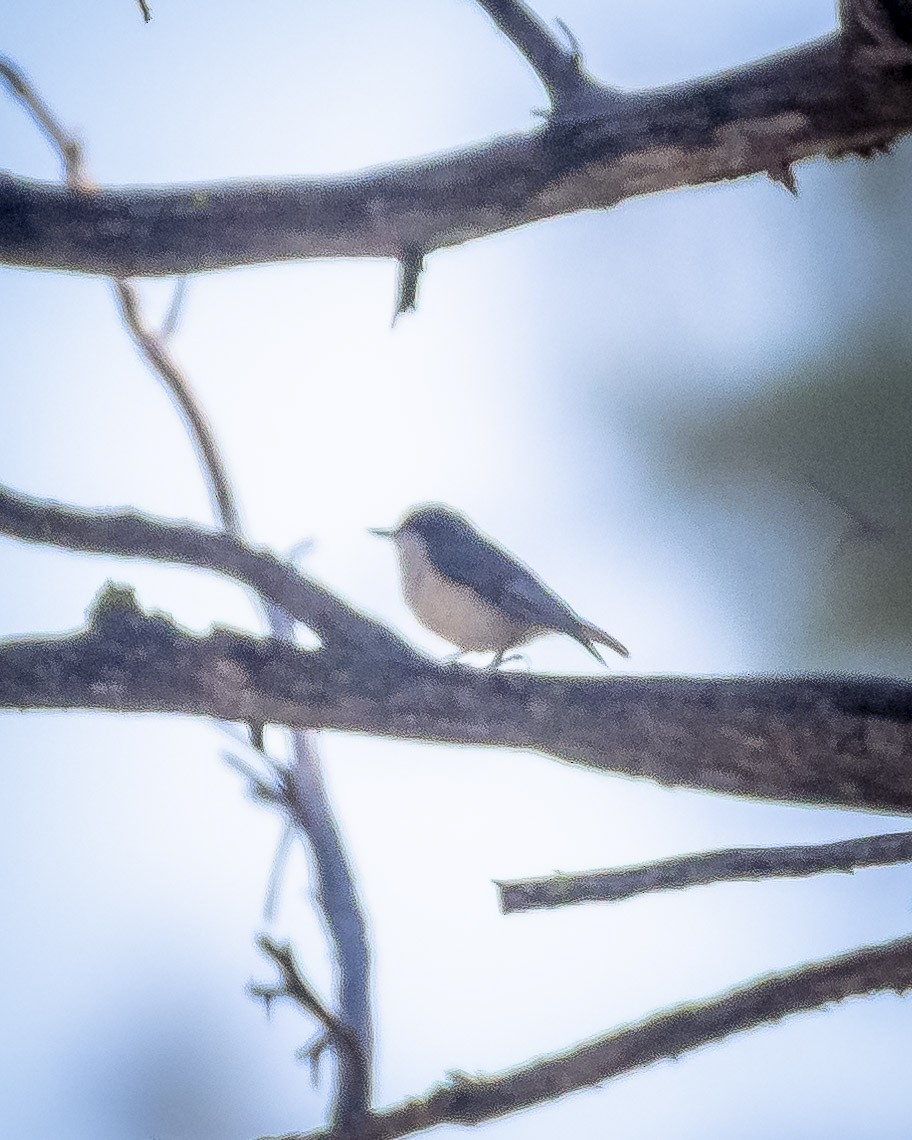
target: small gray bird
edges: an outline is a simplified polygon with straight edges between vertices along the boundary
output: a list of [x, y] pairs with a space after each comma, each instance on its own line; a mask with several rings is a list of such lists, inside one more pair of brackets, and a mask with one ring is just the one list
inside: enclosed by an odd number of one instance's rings
[[605, 663], [593, 643], [607, 646], [625, 658], [629, 650], [612, 636], [581, 618], [533, 572], [481, 532], [467, 518], [442, 504], [424, 504], [411, 509], [395, 529], [371, 529], [371, 533], [394, 540], [399, 558], [404, 599], [421, 623], [463, 651], [493, 651], [492, 669], [501, 665], [506, 651], [551, 631], [568, 635], [582, 644], [599, 662]]

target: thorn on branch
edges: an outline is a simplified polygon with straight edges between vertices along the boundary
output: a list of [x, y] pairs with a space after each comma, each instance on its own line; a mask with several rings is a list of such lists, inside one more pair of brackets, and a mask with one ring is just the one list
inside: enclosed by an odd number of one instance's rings
[[774, 182], [781, 185], [791, 194], [796, 197], [798, 196], [798, 188], [794, 172], [791, 164], [784, 162], [780, 164], [772, 164], [768, 167], [766, 172], [769, 178]]
[[424, 250], [414, 248], [403, 252], [399, 260], [399, 273], [396, 304], [393, 319], [394, 326], [399, 315], [416, 310], [417, 305], [417, 294], [419, 281], [424, 268]]

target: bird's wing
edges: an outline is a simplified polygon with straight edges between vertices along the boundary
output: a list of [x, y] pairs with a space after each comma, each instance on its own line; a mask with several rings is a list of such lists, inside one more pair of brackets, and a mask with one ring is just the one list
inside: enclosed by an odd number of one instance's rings
[[466, 525], [466, 533], [454, 527], [435, 552], [437, 568], [453, 580], [471, 588], [484, 599], [497, 606], [505, 615], [518, 624], [572, 632], [581, 624], [578, 616], [529, 569], [483, 535]]

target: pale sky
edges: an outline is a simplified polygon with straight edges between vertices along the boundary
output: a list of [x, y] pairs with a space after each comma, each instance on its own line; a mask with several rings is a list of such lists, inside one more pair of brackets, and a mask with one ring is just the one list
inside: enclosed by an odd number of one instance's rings
[[[909, 675], [909, 642], [897, 633], [828, 632], [813, 605], [842, 525], [750, 461], [738, 475], [679, 459], [693, 421], [736, 418], [779, 392], [820, 348], [843, 337], [874, 292], [866, 272], [873, 190], [886, 195], [911, 153], [907, 143], [890, 160], [800, 166], [798, 200], [764, 179], [665, 195], [500, 235], [430, 256], [417, 311], [390, 327], [396, 270], [390, 263], [332, 262], [243, 269], [191, 280], [175, 348], [221, 440], [251, 537], [283, 551], [312, 538], [307, 570], [435, 654], [448, 651], [405, 611], [390, 550], [367, 534], [425, 498], [449, 501], [514, 550], [579, 610], [630, 646], [632, 672], [713, 675], [817, 669]], [[492, 880], [632, 863], [710, 847], [820, 841], [904, 827], [903, 820], [736, 801], [583, 772], [537, 756], [323, 735], [326, 777], [356, 867], [374, 941], [379, 1104], [421, 1093], [451, 1070], [494, 1072], [675, 1004], [711, 996], [756, 976], [909, 932], [911, 879], [904, 868], [775, 884], [731, 885], [508, 918], [499, 915]], [[317, 1126], [325, 1098], [292, 1055], [315, 1029], [289, 1007], [267, 1019], [244, 992], [248, 980], [270, 976], [252, 946], [279, 823], [250, 802], [219, 754], [233, 742], [218, 725], [175, 718], [0, 714], [3, 1018], [0, 1022], [0, 1116], [8, 1133], [36, 1140], [227, 1140]], [[66, 5], [39, 0], [7, 6], [0, 42], [84, 144], [91, 176], [107, 185], [329, 173], [441, 150], [528, 125], [543, 99], [530, 72], [471, 0], [155, 4], [148, 28], [131, 0]], [[128, 505], [155, 515], [211, 522], [205, 491], [173, 407], [126, 340], [105, 281], [0, 269], [0, 482], [82, 506]], [[663, 1140], [909, 1136], [909, 1004], [890, 996], [789, 1020], [484, 1128], [491, 1137]], [[831, 1], [563, 2], [559, 12], [582, 42], [592, 72], [623, 87], [689, 79], [827, 33], [835, 24]], [[241, 589], [203, 574], [0, 542], [0, 635], [74, 629], [107, 578], [134, 583], [141, 601], [196, 629], [256, 621]], [[326, 990], [329, 971], [300, 856], [291, 863], [276, 932], [294, 940], [312, 978]], [[0, 167], [55, 179], [58, 163], [20, 107], [0, 97]], [[595, 663], [575, 644], [552, 638], [529, 648], [534, 670], [588, 673]], [[170, 283], [141, 286], [151, 312], [165, 311]]]

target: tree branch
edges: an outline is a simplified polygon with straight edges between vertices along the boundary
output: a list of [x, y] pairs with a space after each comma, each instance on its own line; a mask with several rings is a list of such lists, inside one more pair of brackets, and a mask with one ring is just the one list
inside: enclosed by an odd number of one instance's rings
[[87, 190], [91, 188], [84, 169], [82, 147], [78, 139], [68, 133], [27, 78], [12, 62], [0, 56], [0, 77], [5, 80], [13, 95], [20, 100], [61, 158], [65, 184], [71, 190]]
[[[354, 878], [322, 779], [319, 757], [311, 734], [301, 729], [290, 733], [292, 764], [283, 789], [288, 819], [311, 854], [316, 880], [316, 898], [323, 915], [339, 967], [339, 1024], [356, 1039], [357, 1049], [346, 1048], [338, 1031], [330, 1037], [338, 1059], [338, 1080], [332, 1108], [332, 1123], [340, 1123], [368, 1108], [371, 1100], [372, 1021], [370, 999], [370, 952], [365, 923]], [[152, 333], [142, 318], [137, 293], [130, 283], [116, 278], [112, 281], [121, 316], [138, 351], [174, 400], [189, 435], [212, 498], [215, 517], [225, 533], [238, 540], [243, 539], [239, 512], [226, 468], [210, 424], [187, 379], [165, 344], [176, 325], [187, 279], [180, 279], [160, 334]], [[82, 151], [23, 76], [8, 64], [1, 71], [23, 103], [60, 152], [70, 186], [78, 190], [88, 185], [82, 164]], [[289, 611], [267, 597], [259, 596], [271, 634], [292, 644], [295, 630]], [[251, 732], [262, 736], [263, 724], [250, 721]]]
[[335, 649], [361, 653], [377, 652], [396, 657], [414, 658], [416, 653], [393, 632], [363, 616], [332, 593], [268, 551], [256, 551], [232, 535], [153, 519], [136, 513], [82, 512], [23, 496], [0, 486], [0, 533], [30, 542], [46, 543], [80, 551], [162, 560], [212, 570], [242, 582], [307, 626], [323, 639], [331, 639]]
[[115, 278], [112, 283], [121, 318], [137, 350], [172, 397], [184, 423], [199, 458], [203, 474], [212, 497], [215, 515], [223, 529], [231, 535], [240, 536], [240, 520], [227, 472], [207, 418], [194, 396], [188, 382], [166, 349], [162, 338], [148, 330], [140, 315], [138, 298], [132, 284]]
[[826, 844], [723, 850], [693, 854], [636, 866], [577, 874], [560, 874], [543, 878], [498, 882], [499, 903], [504, 914], [536, 909], [548, 909], [585, 902], [616, 902], [649, 892], [680, 889], [723, 882], [788, 877], [800, 877], [833, 872], [852, 873], [857, 869], [912, 861], [912, 831], [871, 836]]
[[0, 497], [0, 532], [82, 549], [179, 561], [231, 573], [275, 598], [286, 594], [324, 638], [327, 650], [310, 652], [224, 630], [196, 638], [163, 617], [142, 615], [128, 591], [107, 590], [98, 603], [87, 631], [69, 636], [0, 644], [0, 708], [88, 708], [124, 711], [163, 711], [306, 728], [328, 728], [409, 739], [529, 749], [592, 768], [731, 795], [904, 813], [912, 810], [912, 685], [888, 680], [823, 677], [718, 679], [612, 677], [598, 680], [489, 673], [455, 665], [438, 667], [407, 648], [400, 640], [266, 554], [257, 554], [225, 536], [143, 520], [140, 516], [97, 515], [35, 505], [8, 494]]
[[548, 94], [553, 114], [565, 118], [588, 116], [594, 117], [597, 112], [604, 114], [619, 93], [596, 82], [585, 72], [579, 47], [569, 34], [565, 25], [561, 25], [570, 43], [566, 45], [560, 41], [522, 0], [477, 0], [499, 29], [516, 47], [532, 67]]
[[272, 1140], [391, 1140], [448, 1123], [477, 1125], [631, 1072], [754, 1027], [853, 997], [889, 991], [901, 994], [912, 988], [912, 937], [855, 951], [846, 955], [764, 978], [702, 1003], [684, 1005], [608, 1035], [581, 1043], [575, 1048], [493, 1076], [457, 1075], [425, 1096], [364, 1117], [347, 1130], [327, 1130], [290, 1134]]
[[[321, 1024], [326, 1035], [310, 1052], [310, 1059], [314, 1067], [325, 1044], [331, 1043], [339, 1056], [346, 1058], [345, 1065], [360, 1075], [352, 1078], [350, 1083], [369, 1090], [371, 1082], [367, 1060], [358, 1033], [329, 1010], [306, 980], [295, 959], [291, 946], [287, 943], [280, 944], [266, 934], [260, 934], [256, 939], [258, 948], [273, 961], [279, 972], [279, 982], [269, 984], [252, 984], [248, 987], [251, 995], [263, 1001], [268, 1009], [272, 1002], [283, 997], [292, 1000]], [[357, 1107], [357, 1113], [363, 1113], [370, 1103], [363, 1097]], [[352, 1108], [341, 1116], [346, 1119], [356, 1114]]]
[[[0, 174], [0, 263], [128, 277], [194, 273], [245, 264], [323, 257], [401, 257], [405, 250], [429, 252], [549, 217], [612, 206], [627, 198], [788, 168], [792, 163], [816, 156], [834, 157], [852, 151], [867, 153], [912, 130], [912, 47], [893, 30], [890, 51], [877, 54], [882, 71], [854, 65], [856, 39], [837, 34], [726, 73], [677, 85], [618, 96], [602, 116], [565, 120], [558, 115], [536, 130], [507, 136], [457, 152], [348, 175], [270, 182], [226, 182], [183, 187], [113, 188], [76, 193], [27, 179]], [[893, 25], [885, 16], [879, 27], [887, 37]], [[508, 11], [492, 1], [488, 10]]]

